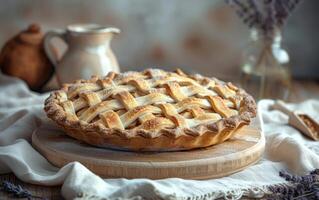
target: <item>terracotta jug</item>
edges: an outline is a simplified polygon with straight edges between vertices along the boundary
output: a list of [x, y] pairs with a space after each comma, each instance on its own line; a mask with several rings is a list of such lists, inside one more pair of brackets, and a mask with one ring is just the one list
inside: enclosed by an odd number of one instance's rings
[[[72, 82], [77, 79], [89, 79], [92, 75], [103, 76], [112, 71], [119, 72], [119, 68], [117, 60], [110, 47], [110, 42], [114, 34], [120, 33], [120, 30], [116, 28], [111, 28], [95, 24], [77, 24], [75, 25], [69, 25], [66, 30], [59, 30], [51, 31], [47, 33], [44, 40], [45, 50], [50, 60], [53, 64], [55, 66], [57, 79], [59, 84], [68, 83]], [[53, 37], [60, 37], [68, 46], [67, 50], [59, 61], [55, 59], [55, 57], [50, 47], [50, 42]]]
[[[44, 35], [39, 25], [37, 24], [31, 24], [27, 29], [22, 31], [7, 42], [3, 47], [0, 54], [0, 66], [2, 73], [12, 76], [17, 77], [25, 81], [30, 88], [35, 91], [40, 91], [41, 87], [48, 81], [54, 72], [54, 68], [47, 57], [44, 50], [43, 45], [43, 39]], [[51, 48], [52, 52], [52, 56], [56, 56], [56, 50]]]

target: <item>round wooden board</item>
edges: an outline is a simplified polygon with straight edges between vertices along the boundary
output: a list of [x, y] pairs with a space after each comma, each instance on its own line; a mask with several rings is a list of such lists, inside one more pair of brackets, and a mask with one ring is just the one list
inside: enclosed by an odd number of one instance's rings
[[157, 179], [175, 177], [189, 179], [204, 179], [222, 177], [236, 172], [242, 170], [258, 161], [262, 155], [265, 144], [265, 140], [261, 128], [260, 120], [256, 118], [249, 126], [243, 128], [231, 139], [221, 144], [206, 148], [188, 151], [170, 152], [154, 152], [140, 153], [98, 148], [85, 144], [67, 136], [61, 130], [51, 123], [47, 123], [35, 131], [32, 136], [32, 140], [33, 146], [55, 166], [61, 167], [70, 162], [77, 161], [81, 163], [95, 173], [105, 178], [146, 178]]

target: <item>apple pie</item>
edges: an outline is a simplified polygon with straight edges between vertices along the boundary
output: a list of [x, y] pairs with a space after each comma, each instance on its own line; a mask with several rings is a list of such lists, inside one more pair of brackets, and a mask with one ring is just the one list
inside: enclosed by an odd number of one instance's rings
[[78, 80], [74, 83], [64, 85], [60, 90], [52, 92], [45, 102], [45, 111], [48, 117], [54, 121], [64, 130], [66, 134], [76, 139], [96, 146], [116, 149], [136, 151], [165, 151], [186, 150], [210, 146], [221, 143], [230, 138], [242, 127], [249, 124], [252, 118], [256, 117], [256, 104], [253, 98], [242, 89], [229, 82], [224, 82], [214, 78], [209, 78], [198, 74], [194, 75], [188, 75], [179, 69], [174, 72], [169, 72], [157, 69], [148, 69], [141, 72], [110, 73], [106, 76], [101, 78], [94, 76], [88, 80]]

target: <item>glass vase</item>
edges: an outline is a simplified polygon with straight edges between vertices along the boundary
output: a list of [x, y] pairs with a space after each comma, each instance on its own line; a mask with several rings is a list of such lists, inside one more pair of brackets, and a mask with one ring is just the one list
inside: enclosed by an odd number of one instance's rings
[[282, 38], [280, 29], [276, 29], [267, 34], [252, 28], [250, 36], [250, 42], [248, 46], [244, 51], [244, 59], [241, 68], [241, 81], [244, 88], [258, 100], [266, 98], [287, 100], [290, 93], [291, 80], [291, 76], [288, 64], [289, 62], [289, 56], [286, 50], [283, 49], [281, 44]]

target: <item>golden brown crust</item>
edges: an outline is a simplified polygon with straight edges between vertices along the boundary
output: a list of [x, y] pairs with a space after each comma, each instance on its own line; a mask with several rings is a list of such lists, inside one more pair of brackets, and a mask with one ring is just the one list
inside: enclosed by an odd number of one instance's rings
[[167, 151], [205, 147], [223, 142], [233, 136], [239, 128], [250, 123], [251, 118], [256, 117], [256, 104], [253, 98], [244, 91], [230, 83], [225, 83], [214, 78], [209, 78], [198, 75], [190, 76], [179, 70], [175, 73], [149, 69], [142, 72], [131, 72], [124, 74], [111, 73], [102, 79], [95, 77], [89, 80], [79, 80], [74, 84], [65, 85], [61, 90], [53, 92], [45, 102], [46, 115], [63, 128], [69, 136], [96, 146], [116, 148], [140, 151]]

